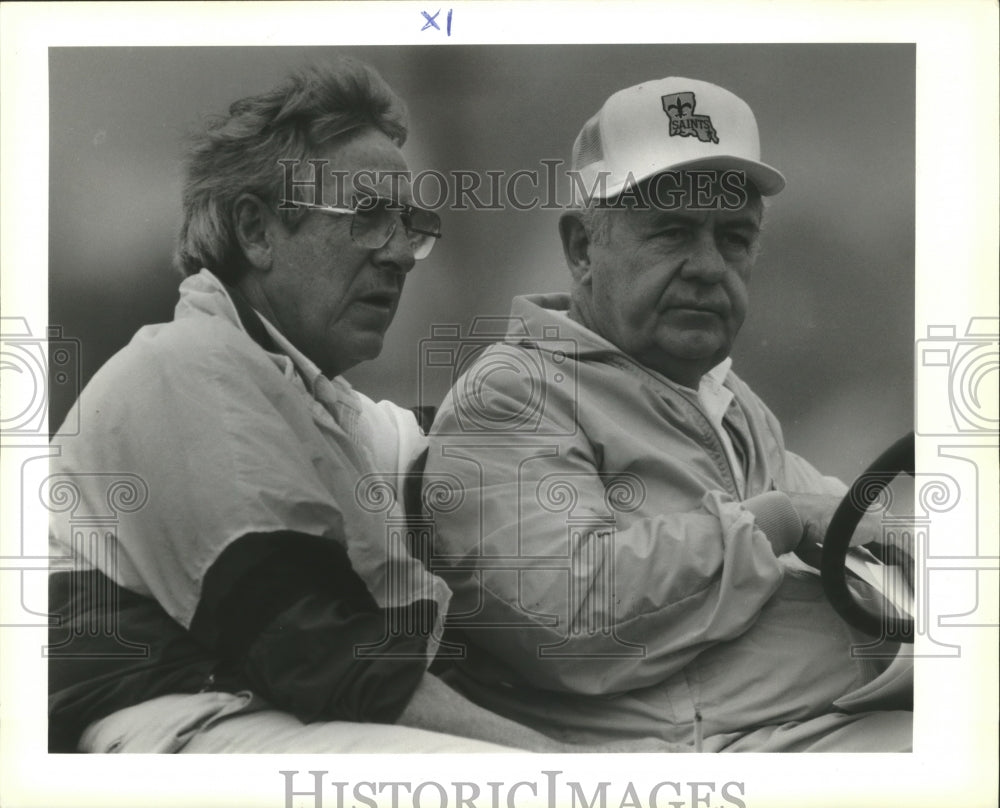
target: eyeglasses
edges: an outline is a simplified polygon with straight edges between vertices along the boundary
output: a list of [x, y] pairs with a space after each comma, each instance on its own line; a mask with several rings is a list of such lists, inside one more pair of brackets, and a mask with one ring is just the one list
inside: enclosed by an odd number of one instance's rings
[[440, 217], [434, 212], [382, 197], [369, 197], [360, 199], [352, 209], [298, 201], [282, 200], [282, 205], [292, 205], [328, 214], [353, 216], [350, 233], [352, 240], [359, 246], [370, 249], [379, 249], [387, 244], [396, 230], [397, 222], [401, 220], [416, 261], [426, 258], [441, 235]]

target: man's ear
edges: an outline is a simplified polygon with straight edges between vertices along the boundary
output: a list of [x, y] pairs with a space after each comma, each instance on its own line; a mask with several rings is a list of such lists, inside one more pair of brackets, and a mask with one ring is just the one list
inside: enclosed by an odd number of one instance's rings
[[559, 230], [565, 257], [575, 284], [579, 285], [589, 282], [590, 268], [590, 259], [589, 254], [590, 240], [580, 214], [576, 212], [567, 212], [560, 217], [559, 224]]
[[253, 194], [243, 194], [236, 199], [233, 210], [233, 224], [236, 237], [245, 259], [250, 268], [265, 272], [271, 268], [272, 260], [272, 248], [271, 239], [268, 229], [268, 214], [262, 201]]

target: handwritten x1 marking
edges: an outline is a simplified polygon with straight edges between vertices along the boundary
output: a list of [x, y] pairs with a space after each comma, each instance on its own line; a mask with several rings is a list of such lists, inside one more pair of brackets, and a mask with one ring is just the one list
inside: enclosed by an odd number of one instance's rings
[[425, 11], [420, 12], [427, 21], [420, 30], [426, 30], [430, 27], [439, 30], [441, 30], [435, 20], [440, 13], [440, 9], [432, 16]]

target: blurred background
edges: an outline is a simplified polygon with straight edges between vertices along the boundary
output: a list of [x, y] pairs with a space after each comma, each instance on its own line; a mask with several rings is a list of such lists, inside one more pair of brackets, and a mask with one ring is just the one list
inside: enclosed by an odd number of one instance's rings
[[[759, 120], [764, 160], [784, 172], [788, 186], [770, 205], [763, 250], [751, 281], [751, 310], [735, 351], [735, 369], [775, 411], [784, 426], [787, 445], [826, 472], [849, 480], [913, 424], [914, 185], [915, 49], [913, 45], [812, 45], [414, 46], [325, 48], [50, 48], [49, 322], [80, 343], [82, 384], [144, 324], [171, 319], [180, 278], [170, 264], [179, 225], [183, 136], [239, 98], [267, 90], [304, 63], [347, 53], [376, 67], [410, 107], [411, 134], [404, 151], [412, 169], [491, 171], [543, 170], [542, 160], [567, 160], [579, 128], [615, 90], [646, 80], [678, 75], [716, 82], [747, 100]], [[360, 391], [404, 405], [439, 403], [445, 380], [436, 375], [418, 403], [421, 341], [430, 338], [432, 325], [458, 325], [464, 333], [476, 315], [505, 316], [516, 293], [568, 290], [568, 279], [556, 228], [559, 210], [443, 210], [445, 238], [409, 276], [402, 304], [380, 357], [347, 374]], [[52, 386], [50, 425], [55, 431], [73, 402], [72, 385]], [[560, 172], [559, 198], [568, 199], [568, 182]]]

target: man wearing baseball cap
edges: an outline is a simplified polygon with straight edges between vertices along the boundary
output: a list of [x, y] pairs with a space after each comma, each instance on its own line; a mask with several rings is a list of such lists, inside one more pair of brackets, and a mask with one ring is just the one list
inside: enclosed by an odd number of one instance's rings
[[[584, 126], [573, 147], [573, 181], [580, 203], [561, 217], [559, 229], [572, 282], [570, 293], [515, 298], [507, 340], [488, 349], [460, 378], [438, 414], [432, 434], [424, 485], [449, 480], [465, 494], [455, 508], [435, 515], [435, 563], [453, 567], [445, 576], [454, 592], [451, 621], [467, 655], [450, 675], [451, 683], [478, 702], [519, 721], [575, 739], [655, 735], [705, 751], [902, 751], [911, 748], [912, 698], [906, 673], [885, 689], [887, 661], [851, 655], [860, 641], [826, 603], [818, 575], [807, 564], [845, 487], [784, 448], [779, 422], [731, 368], [730, 351], [747, 311], [747, 285], [759, 248], [763, 198], [781, 192], [786, 180], [761, 158], [757, 123], [748, 104], [721, 87], [689, 78], [666, 78], [616, 92]], [[859, 545], [879, 536], [877, 527], [866, 522], [855, 536]], [[859, 596], [876, 599], [876, 587], [858, 583]]]

